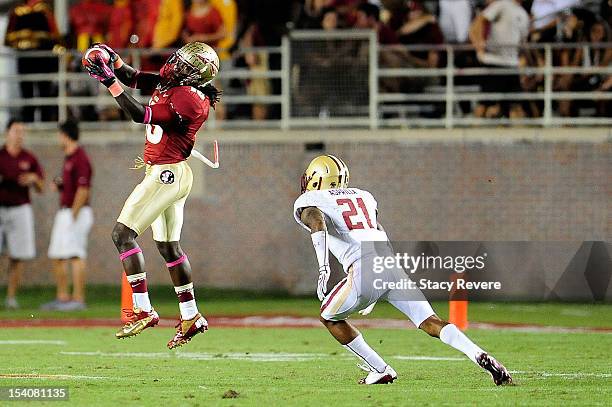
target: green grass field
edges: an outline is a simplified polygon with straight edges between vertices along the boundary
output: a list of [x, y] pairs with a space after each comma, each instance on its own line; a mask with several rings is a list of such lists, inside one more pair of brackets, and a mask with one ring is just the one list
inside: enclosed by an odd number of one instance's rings
[[[378, 406], [427, 405], [609, 405], [612, 398], [612, 333], [519, 332], [506, 330], [468, 330], [468, 335], [504, 363], [514, 375], [517, 386], [496, 387], [485, 373], [456, 351], [416, 330], [384, 329], [363, 329], [364, 336], [398, 372], [399, 380], [388, 386], [361, 386], [355, 383], [363, 374], [356, 366], [356, 361], [343, 350], [323, 328], [213, 328], [177, 351], [168, 351], [165, 345], [174, 332], [171, 328], [155, 327], [134, 338], [119, 341], [113, 338], [114, 328], [0, 328], [0, 381], [0, 386], [68, 386], [71, 404], [82, 406], [113, 405], [220, 406], [294, 406], [332, 405], [337, 406], [374, 405]], [[474, 321], [523, 323], [575, 327], [612, 327], [612, 304], [470, 304], [470, 319]], [[202, 310], [211, 315], [317, 315], [318, 302], [309, 298], [288, 298], [281, 295], [218, 292], [199, 290], [198, 295]], [[68, 314], [40, 313], [36, 306], [50, 297], [49, 291], [29, 290], [22, 299], [23, 309], [18, 311], [0, 311], [0, 327], [3, 319], [26, 319], [114, 317], [118, 315], [118, 296], [114, 288], [100, 287], [89, 292], [90, 311]], [[163, 317], [174, 317], [178, 311], [169, 287], [152, 289], [152, 298]], [[397, 318], [401, 316], [383, 304], [376, 308], [371, 318]], [[446, 304], [433, 304], [443, 317], [446, 313]], [[236, 398], [222, 398], [230, 390], [237, 392]]]

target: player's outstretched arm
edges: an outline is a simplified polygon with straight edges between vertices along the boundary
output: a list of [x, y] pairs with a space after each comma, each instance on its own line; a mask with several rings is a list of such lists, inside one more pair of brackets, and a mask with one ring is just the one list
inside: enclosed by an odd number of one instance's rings
[[176, 121], [176, 113], [166, 104], [154, 106], [155, 110], [155, 115], [152, 107], [144, 105], [139, 102], [126, 92], [118, 81], [112, 68], [98, 60], [96, 64], [87, 65], [86, 69], [90, 75], [105, 85], [120, 107], [134, 122], [145, 124], [157, 124], [162, 125]]
[[154, 89], [159, 83], [160, 79], [160, 75], [156, 73], [142, 72], [132, 67], [123, 61], [121, 57], [110, 47], [105, 44], [98, 43], [93, 46], [107, 51], [110, 56], [110, 61], [113, 66], [117, 79], [122, 83], [128, 87], [149, 90]]
[[324, 217], [322, 211], [315, 207], [307, 207], [302, 210], [300, 217], [303, 223], [311, 229], [311, 238], [319, 266], [319, 275], [317, 287], [317, 295], [320, 301], [323, 301], [327, 292], [327, 285], [330, 274], [329, 258], [328, 239], [328, 235]]

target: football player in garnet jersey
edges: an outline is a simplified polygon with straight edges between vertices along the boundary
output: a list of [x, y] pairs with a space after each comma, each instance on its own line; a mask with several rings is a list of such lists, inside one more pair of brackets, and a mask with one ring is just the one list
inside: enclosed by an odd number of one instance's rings
[[[397, 377], [397, 373], [366, 343], [363, 337], [346, 319], [353, 313], [369, 313], [377, 300], [386, 300], [409, 318], [423, 331], [462, 352], [475, 363], [490, 373], [496, 385], [512, 383], [512, 378], [503, 366], [470, 340], [454, 325], [440, 319], [418, 288], [398, 296], [372, 277], [376, 272], [376, 277], [383, 276], [390, 282], [407, 276], [401, 268], [393, 267], [385, 274], [367, 266], [369, 261], [380, 253], [393, 257], [386, 233], [377, 221], [377, 202], [370, 192], [348, 187], [349, 169], [342, 160], [332, 155], [324, 155], [314, 158], [302, 176], [302, 193], [294, 205], [294, 216], [296, 221], [310, 232], [319, 266], [318, 297], [322, 302], [320, 319], [335, 339], [364, 363], [361, 367], [369, 373], [359, 383], [366, 384], [384, 384], [393, 382]], [[327, 285], [330, 273], [329, 262], [329, 250], [342, 265], [347, 276], [328, 292]], [[377, 245], [371, 242], [383, 242]]]
[[[190, 264], [179, 243], [183, 219], [183, 207], [192, 187], [193, 177], [192, 172], [186, 160], [192, 152], [197, 132], [207, 119], [210, 107], [214, 108], [219, 99], [219, 92], [211, 83], [219, 71], [219, 59], [212, 47], [200, 42], [192, 42], [179, 49], [171, 55], [159, 73], [143, 73], [129, 66], [109, 47], [100, 43], [93, 47], [106, 52], [88, 52], [92, 57], [83, 62], [88, 73], [106, 86], [121, 108], [136, 122], [146, 124], [146, 137], [144, 153], [145, 175], [143, 181], [137, 185], [125, 203], [112, 233], [113, 240], [120, 254], [120, 258], [133, 291], [134, 314], [132, 319], [115, 334], [118, 339], [133, 336], [158, 323], [159, 317], [148, 297], [144, 258], [136, 239], [151, 225], [156, 244], [168, 267], [177, 296], [181, 315], [176, 334], [167, 344], [170, 349], [183, 345], [195, 335], [206, 330], [208, 325], [206, 320], [199, 312], [195, 301]], [[141, 104], [125, 91], [119, 82], [129, 87], [155, 90], [148, 105]], [[103, 57], [107, 52], [110, 57], [107, 62]]]

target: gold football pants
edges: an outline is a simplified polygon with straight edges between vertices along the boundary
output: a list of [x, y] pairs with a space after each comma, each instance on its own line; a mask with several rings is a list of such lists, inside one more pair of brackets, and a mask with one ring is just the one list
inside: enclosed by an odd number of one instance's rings
[[186, 160], [175, 164], [147, 165], [143, 181], [137, 185], [126, 201], [117, 221], [134, 230], [139, 236], [151, 225], [154, 240], [162, 242], [179, 241], [183, 222], [183, 214], [185, 201], [191, 190], [193, 182], [193, 174]]

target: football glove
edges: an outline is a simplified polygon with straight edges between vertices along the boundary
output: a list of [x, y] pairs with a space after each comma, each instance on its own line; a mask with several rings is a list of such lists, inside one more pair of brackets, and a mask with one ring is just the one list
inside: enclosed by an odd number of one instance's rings
[[371, 313], [376, 304], [376, 302], [374, 302], [364, 309], [363, 309], [357, 312], [361, 315], [364, 316], [365, 316]]
[[119, 60], [121, 58], [120, 57], [112, 48], [105, 44], [101, 43], [94, 43], [92, 47], [93, 48], [99, 48], [104, 50], [109, 54], [110, 58], [110, 63], [112, 66], [116, 66], [115, 62]]
[[85, 67], [89, 75], [108, 87], [113, 84], [116, 78], [114, 71], [112, 67], [107, 65], [103, 62], [97, 59], [93, 60], [89, 59], [87, 60], [91, 63]]
[[319, 274], [317, 288], [317, 295], [320, 301], [323, 301], [327, 293], [327, 286], [330, 275], [330, 270], [328, 266], [324, 266], [319, 269]]

